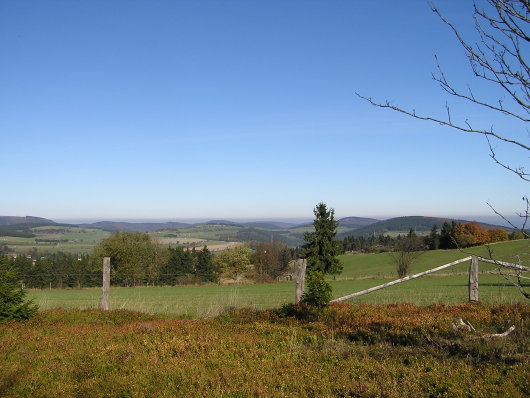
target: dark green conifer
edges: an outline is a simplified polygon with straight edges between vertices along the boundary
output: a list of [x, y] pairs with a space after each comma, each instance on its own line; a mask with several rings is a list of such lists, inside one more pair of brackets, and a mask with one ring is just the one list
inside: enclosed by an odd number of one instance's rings
[[38, 309], [36, 305], [34, 305], [32, 301], [25, 301], [26, 290], [21, 289], [17, 277], [17, 273], [12, 261], [6, 257], [0, 257], [0, 322], [1, 322], [13, 319], [28, 319], [34, 316]]
[[334, 209], [328, 209], [325, 204], [321, 202], [314, 208], [315, 219], [313, 223], [314, 228], [314, 232], [308, 232], [304, 234], [305, 243], [302, 248], [303, 255], [307, 260], [307, 271], [308, 275], [306, 291], [303, 298], [303, 301], [315, 307], [322, 307], [328, 304], [331, 297], [331, 287], [324, 279], [325, 274], [330, 274], [334, 275], [340, 273], [343, 267], [337, 257], [340, 253], [340, 243], [335, 240], [338, 222], [334, 220]]

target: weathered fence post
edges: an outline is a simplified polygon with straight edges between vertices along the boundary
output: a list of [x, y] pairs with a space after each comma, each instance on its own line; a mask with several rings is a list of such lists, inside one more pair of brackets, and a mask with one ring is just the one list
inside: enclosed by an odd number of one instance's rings
[[296, 303], [300, 302], [304, 291], [305, 279], [307, 260], [305, 259], [298, 259], [297, 262], [296, 286], [296, 292], [295, 301]]
[[479, 271], [478, 264], [478, 260], [477, 256], [472, 256], [470, 265], [469, 270], [469, 283], [468, 287], [469, 293], [469, 302], [479, 302], [478, 281], [478, 275]]
[[102, 289], [101, 310], [109, 310], [109, 300], [110, 278], [110, 257], [103, 257], [103, 284]]

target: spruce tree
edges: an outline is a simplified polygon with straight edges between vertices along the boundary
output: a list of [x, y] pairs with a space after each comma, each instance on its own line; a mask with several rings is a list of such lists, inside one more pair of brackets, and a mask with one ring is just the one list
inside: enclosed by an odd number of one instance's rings
[[207, 282], [217, 282], [219, 278], [219, 273], [213, 262], [213, 258], [212, 254], [205, 245], [201, 251], [197, 252], [196, 276], [201, 280]]
[[334, 209], [328, 209], [324, 203], [320, 203], [314, 208], [315, 219], [313, 223], [314, 228], [314, 232], [308, 232], [304, 234], [304, 238], [305, 242], [302, 248], [304, 257], [307, 259], [307, 272], [318, 271], [324, 274], [339, 274], [342, 270], [342, 266], [337, 257], [340, 253], [340, 243], [335, 240], [338, 224], [334, 219]]
[[340, 243], [335, 240], [338, 222], [334, 220], [334, 209], [327, 209], [327, 206], [321, 202], [314, 208], [315, 219], [313, 223], [314, 228], [314, 232], [308, 232], [304, 234], [305, 243], [302, 248], [303, 255], [307, 260], [307, 271], [308, 275], [307, 284], [307, 289], [304, 295], [303, 301], [315, 307], [321, 307], [326, 305], [331, 297], [331, 287], [324, 279], [325, 274], [337, 274], [341, 272], [343, 267], [337, 257], [340, 253]]
[[440, 237], [440, 248], [443, 249], [451, 249], [456, 247], [456, 241], [454, 235], [454, 229], [456, 225], [456, 224], [453, 220], [451, 225], [446, 221], [443, 225], [441, 230]]
[[177, 277], [181, 277], [183, 275], [181, 271], [182, 263], [182, 259], [184, 256], [184, 252], [181, 246], [177, 246], [174, 248], [169, 248], [169, 257], [166, 264], [162, 269], [160, 277], [160, 283], [167, 285], [176, 285]]
[[428, 246], [430, 250], [437, 250], [440, 246], [440, 235], [438, 232], [437, 226], [438, 225], [434, 224], [429, 235], [427, 236], [426, 240], [427, 246]]
[[0, 257], [0, 322], [1, 322], [13, 319], [28, 319], [32, 317], [36, 314], [38, 307], [31, 301], [25, 301], [26, 290], [22, 290], [18, 285], [16, 270], [11, 260], [5, 257]]

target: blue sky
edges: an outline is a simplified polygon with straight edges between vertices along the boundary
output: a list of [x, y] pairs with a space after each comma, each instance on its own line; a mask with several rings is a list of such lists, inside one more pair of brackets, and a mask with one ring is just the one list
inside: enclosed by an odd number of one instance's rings
[[[492, 162], [484, 137], [470, 136], [374, 107], [355, 96], [355, 92], [443, 118], [447, 100], [456, 117], [467, 118], [479, 125], [494, 126], [519, 138], [526, 134], [524, 127], [446, 97], [431, 77], [437, 54], [448, 78], [461, 88], [470, 83], [484, 98], [498, 98], [499, 92], [473, 79], [462, 50], [447, 27], [432, 13], [426, 1], [131, 1], [43, 1], [4, 1], [0, 3], [0, 164], [2, 175], [1, 215], [33, 215], [58, 219], [311, 218], [314, 205], [322, 200], [335, 210], [337, 216], [388, 217], [410, 215], [482, 217], [492, 215], [486, 201], [509, 216], [520, 210], [527, 185]], [[439, 10], [473, 39], [472, 2], [439, 2]], [[524, 166], [529, 160], [509, 147], [498, 146], [499, 153]]]

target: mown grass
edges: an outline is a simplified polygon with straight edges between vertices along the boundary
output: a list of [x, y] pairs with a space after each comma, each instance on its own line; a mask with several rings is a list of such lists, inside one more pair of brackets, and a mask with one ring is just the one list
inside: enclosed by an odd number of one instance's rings
[[[304, 318], [285, 317], [285, 311], [256, 312], [245, 310], [225, 313], [215, 318], [195, 320], [169, 320], [130, 311], [68, 310], [44, 311], [30, 321], [0, 325], [0, 397], [98, 396], [123, 397], [158, 396], [162, 397], [219, 396], [287, 396], [304, 397], [359, 396], [368, 397], [479, 396], [483, 397], [498, 396], [525, 397], [530, 393], [529, 329], [530, 309], [528, 305], [467, 305], [452, 307], [438, 305], [429, 307], [401, 306], [336, 305], [319, 315], [310, 314]], [[472, 323], [480, 333], [450, 327], [458, 316]], [[513, 325], [517, 330], [505, 339], [480, 338], [485, 333], [501, 332]]]

